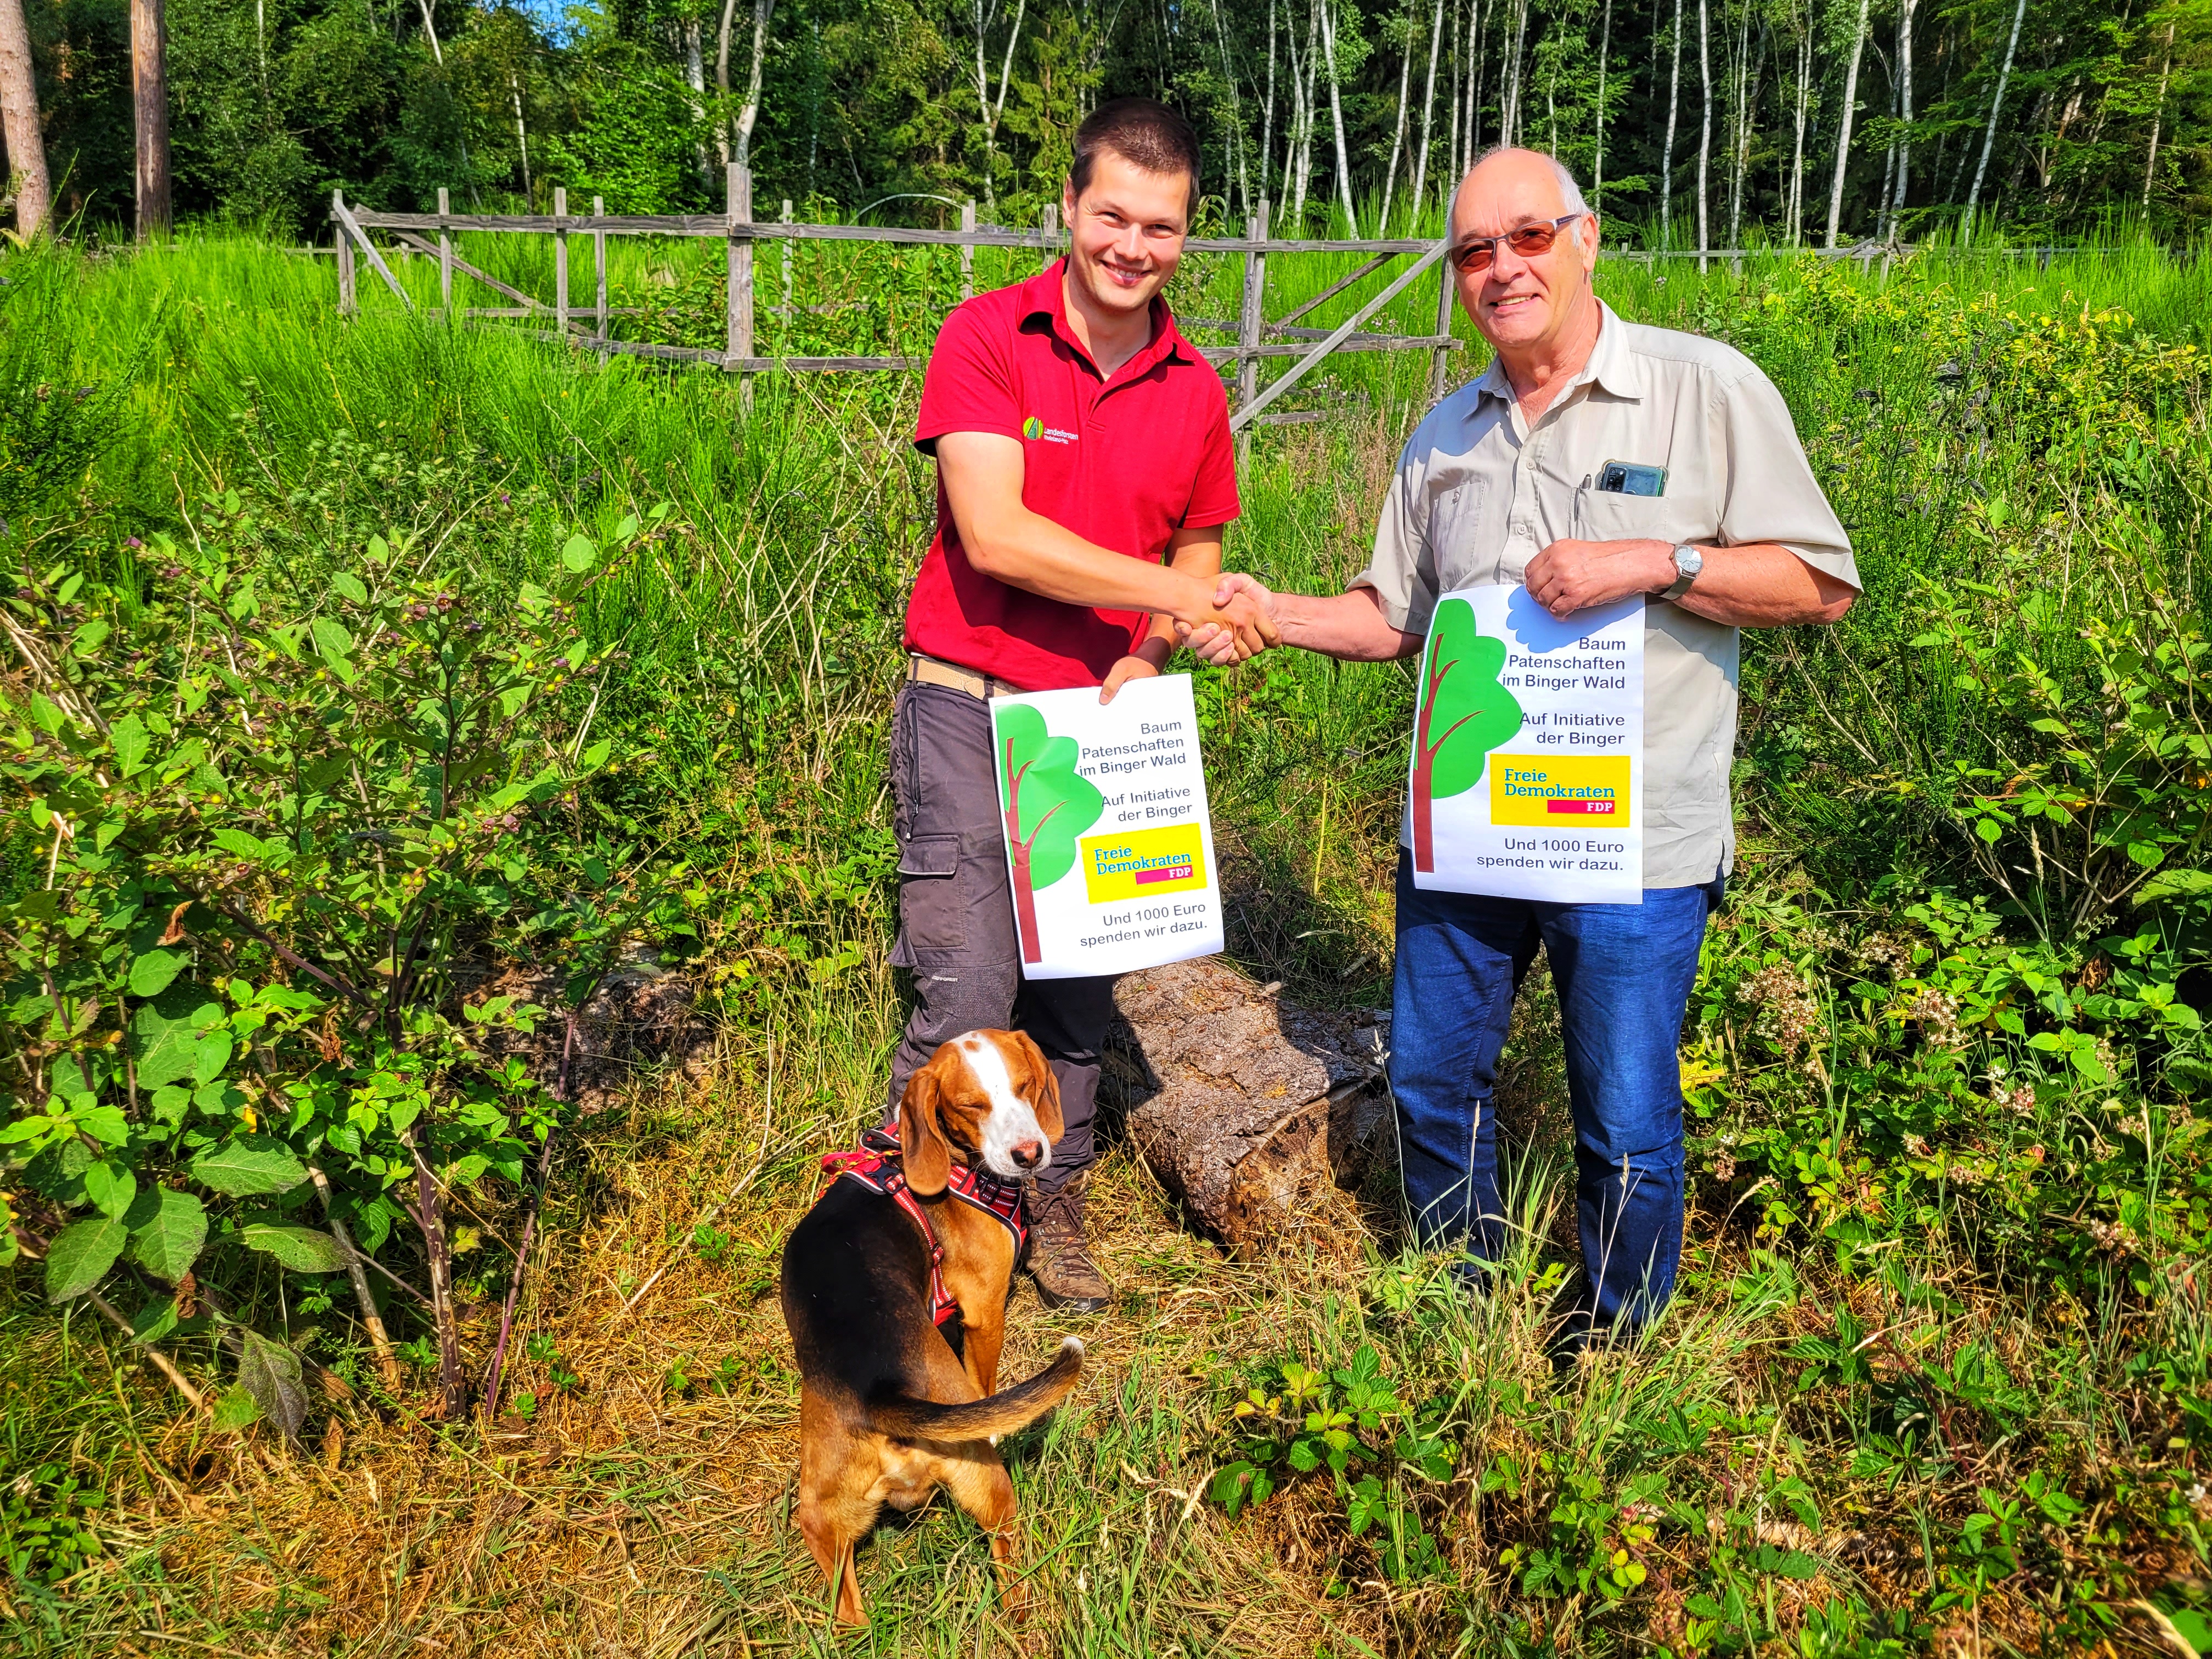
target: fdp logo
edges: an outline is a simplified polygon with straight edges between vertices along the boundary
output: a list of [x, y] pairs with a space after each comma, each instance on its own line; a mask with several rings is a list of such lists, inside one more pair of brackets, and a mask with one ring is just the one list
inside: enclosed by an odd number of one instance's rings
[[1045, 429], [1043, 422], [1033, 415], [1024, 422], [1021, 429], [1024, 438], [1033, 441], [1040, 440], [1044, 436]]

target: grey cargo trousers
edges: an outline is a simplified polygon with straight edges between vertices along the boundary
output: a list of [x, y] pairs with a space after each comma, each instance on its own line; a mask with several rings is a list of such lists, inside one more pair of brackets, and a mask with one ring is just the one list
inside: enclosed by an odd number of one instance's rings
[[900, 928], [892, 962], [912, 971], [915, 1006], [892, 1060], [888, 1108], [892, 1121], [909, 1077], [946, 1041], [976, 1029], [1019, 1029], [1034, 1038], [1057, 1074], [1065, 1127], [1038, 1187], [1051, 1192], [1089, 1167], [1096, 1157], [1094, 1127], [1103, 1041], [1114, 1015], [1113, 977], [1029, 981], [1023, 979], [994, 767], [987, 702], [960, 690], [909, 681], [899, 691], [893, 718], [891, 751], [896, 834], [900, 851]]

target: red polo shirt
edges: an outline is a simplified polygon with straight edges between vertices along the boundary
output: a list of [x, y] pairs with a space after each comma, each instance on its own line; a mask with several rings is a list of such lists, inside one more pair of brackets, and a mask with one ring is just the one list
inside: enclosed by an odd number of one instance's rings
[[[997, 433], [1024, 443], [1024, 505], [1093, 544], [1137, 558], [1162, 562], [1176, 529], [1223, 525], [1239, 514], [1225, 394], [1216, 372], [1180, 334], [1164, 302], [1153, 300], [1151, 343], [1108, 379], [1075, 341], [1065, 315], [1062, 260], [1029, 281], [975, 297], [951, 312], [939, 334], [924, 382], [915, 442], [927, 454], [947, 432]], [[974, 570], [960, 543], [940, 479], [935, 535], [911, 593], [903, 635], [908, 649], [1000, 678], [1027, 691], [1096, 685], [1143, 635], [1146, 613], [1073, 605], [1027, 592]]]

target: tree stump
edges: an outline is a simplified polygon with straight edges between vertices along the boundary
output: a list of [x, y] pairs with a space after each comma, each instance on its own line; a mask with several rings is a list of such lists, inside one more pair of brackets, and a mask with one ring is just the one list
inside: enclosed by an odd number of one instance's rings
[[1388, 1042], [1388, 1014], [1330, 1015], [1283, 1003], [1276, 986], [1261, 987], [1218, 958], [1201, 958], [1125, 975], [1115, 993], [1121, 1018], [1108, 1041], [1101, 1101], [1122, 1115], [1130, 1143], [1160, 1182], [1198, 1224], [1240, 1256], [1249, 1257], [1301, 1238], [1342, 1244], [1357, 1208], [1344, 1197], [1396, 1168], [1396, 1140], [1381, 1060]]

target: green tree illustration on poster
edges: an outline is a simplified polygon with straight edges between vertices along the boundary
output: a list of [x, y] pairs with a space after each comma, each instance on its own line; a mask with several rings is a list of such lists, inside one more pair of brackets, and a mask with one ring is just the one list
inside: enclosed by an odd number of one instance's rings
[[1073, 738], [1052, 736], [1038, 710], [1023, 704], [994, 710], [994, 731], [998, 753], [1000, 789], [1024, 962], [1042, 961], [1035, 898], [1036, 890], [1050, 886], [1068, 874], [1076, 861], [1078, 836], [1097, 822], [1104, 808], [1101, 792], [1076, 771], [1080, 749]]
[[1480, 635], [1471, 604], [1454, 598], [1438, 605], [1425, 653], [1415, 734], [1412, 793], [1414, 869], [1426, 873], [1434, 872], [1432, 800], [1459, 795], [1481, 780], [1488, 753], [1521, 730], [1524, 711], [1498, 678], [1507, 653], [1504, 639]]

